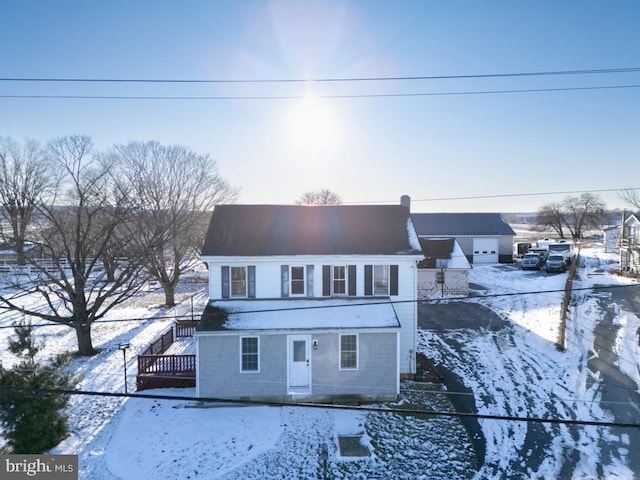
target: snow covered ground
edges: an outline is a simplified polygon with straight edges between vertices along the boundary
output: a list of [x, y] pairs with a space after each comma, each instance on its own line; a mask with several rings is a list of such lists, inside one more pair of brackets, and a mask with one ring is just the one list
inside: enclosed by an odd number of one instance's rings
[[[599, 301], [604, 294], [588, 289], [596, 285], [638, 285], [631, 280], [611, 275], [609, 271], [616, 268], [616, 255], [604, 254], [600, 248], [583, 249], [567, 325], [566, 351], [559, 351], [555, 344], [558, 337], [562, 293], [555, 291], [563, 288], [567, 275], [548, 275], [535, 272], [523, 272], [511, 266], [475, 266], [469, 280], [479, 288], [478, 297], [470, 300], [488, 307], [510, 323], [507, 328], [481, 333], [471, 330], [453, 330], [446, 332], [420, 332], [421, 351], [430, 352], [435, 364], [454, 372], [473, 393], [477, 412], [481, 414], [607, 422], [613, 420], [612, 414], [601, 406], [598, 379], [587, 363], [594, 357], [594, 330], [604, 314]], [[486, 443], [485, 462], [476, 478], [634, 478], [638, 475], [626, 466], [632, 446], [624, 435], [618, 437], [604, 427], [489, 420], [479, 420]], [[637, 332], [640, 319], [631, 313], [621, 311], [616, 319], [621, 327], [617, 334], [617, 350], [625, 365], [624, 370], [635, 382], [635, 390], [640, 384], [640, 361]], [[519, 292], [547, 292], [524, 295]]]
[[[531, 478], [602, 478], [635, 479], [626, 463], [631, 447], [606, 428], [543, 424], [528, 429], [526, 422], [479, 420], [487, 448], [479, 472], [471, 441], [458, 418], [391, 412], [367, 412], [343, 409], [202, 404], [187, 399], [119, 398], [73, 395], [69, 412], [72, 434], [52, 452], [79, 454], [80, 478], [95, 480], [170, 478], [262, 479], [267, 478], [348, 478], [501, 479], [524, 471]], [[463, 330], [440, 333], [421, 331], [419, 348], [438, 364], [448, 366], [473, 393], [478, 413], [513, 416], [611, 421], [611, 414], [600, 406], [598, 389], [587, 363], [593, 355], [593, 330], [603, 314], [597, 296], [585, 292], [571, 310], [567, 331], [567, 351], [556, 350], [561, 292], [522, 295], [518, 293], [562, 289], [566, 275], [543, 275], [503, 266], [482, 266], [472, 269], [470, 281], [483, 289], [471, 301], [481, 303], [509, 322], [509, 327], [481, 335]], [[74, 359], [74, 366], [82, 377], [81, 390], [123, 392], [123, 356], [117, 345], [126, 341], [132, 345], [127, 352], [128, 388], [134, 391], [135, 356], [171, 323], [172, 310], [158, 309], [158, 293], [149, 293], [112, 313], [111, 319], [137, 319], [123, 322], [102, 323], [94, 327], [94, 346], [101, 351], [95, 357]], [[639, 318], [621, 309], [616, 317], [618, 351], [626, 352], [620, 367], [640, 385], [639, 355], [636, 331], [640, 325]], [[448, 396], [439, 386], [404, 381], [399, 404], [379, 406], [452, 411]], [[615, 259], [596, 248], [584, 252], [577, 288], [631, 282], [608, 273]], [[75, 349], [75, 333], [61, 326], [45, 326], [35, 331], [47, 344], [43, 356]], [[337, 444], [338, 435], [359, 435], [372, 453], [367, 457], [341, 457]], [[6, 366], [12, 361], [4, 346], [11, 328], [0, 328], [1, 359]], [[147, 392], [186, 397], [195, 395], [195, 389], [150, 390]], [[201, 284], [181, 294], [203, 301], [205, 290]], [[0, 327], [8, 327], [16, 317], [7, 312], [0, 314]], [[619, 447], [605, 457], [600, 445], [605, 440]], [[329, 455], [325, 466], [321, 453], [324, 444]]]

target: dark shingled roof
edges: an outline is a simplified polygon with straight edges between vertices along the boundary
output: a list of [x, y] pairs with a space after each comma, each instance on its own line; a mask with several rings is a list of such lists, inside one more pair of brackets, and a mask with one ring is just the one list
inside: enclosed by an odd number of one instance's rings
[[418, 263], [418, 268], [436, 268], [436, 259], [450, 259], [453, 251], [455, 239], [453, 238], [445, 238], [441, 239], [420, 239], [420, 244], [426, 258]]
[[356, 255], [421, 254], [415, 242], [411, 242], [407, 226], [410, 211], [398, 205], [318, 206], [286, 205], [221, 205], [214, 208], [201, 256], [263, 256], [286, 255]]
[[500, 213], [414, 213], [412, 216], [415, 228], [419, 236], [451, 236], [474, 235], [499, 235], [516, 236], [515, 232]]

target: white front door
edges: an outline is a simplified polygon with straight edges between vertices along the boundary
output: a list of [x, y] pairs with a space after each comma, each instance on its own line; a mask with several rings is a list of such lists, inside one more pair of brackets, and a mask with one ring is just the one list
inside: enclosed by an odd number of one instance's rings
[[310, 346], [311, 340], [309, 335], [290, 335], [288, 339], [289, 387], [296, 389], [308, 389], [310, 385], [311, 370], [310, 365]]

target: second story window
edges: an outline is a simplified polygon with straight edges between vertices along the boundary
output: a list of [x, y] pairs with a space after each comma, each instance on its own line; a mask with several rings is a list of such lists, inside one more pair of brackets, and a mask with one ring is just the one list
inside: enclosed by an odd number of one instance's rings
[[356, 265], [322, 265], [322, 296], [326, 297], [333, 296], [356, 296], [356, 289], [357, 269]]
[[226, 299], [231, 298], [255, 298], [256, 294], [256, 266], [221, 266], [221, 294], [220, 298]]
[[246, 267], [231, 267], [230, 271], [231, 275], [231, 297], [247, 297], [247, 282]]
[[365, 275], [365, 279], [364, 292], [365, 296], [395, 296], [399, 294], [399, 270], [398, 265], [390, 264], [392, 265], [365, 265], [364, 271]]
[[346, 289], [347, 285], [347, 270], [345, 266], [333, 266], [333, 283], [332, 283], [334, 295], [346, 295], [347, 291]]
[[386, 265], [374, 265], [373, 268], [373, 295], [378, 296], [378, 295], [385, 296], [389, 295], [389, 267]]
[[281, 296], [284, 297], [296, 296], [298, 297], [302, 296], [313, 297], [314, 287], [313, 289], [314, 265], [309, 265], [297, 266], [281, 265]]
[[291, 295], [305, 295], [305, 266], [291, 266]]

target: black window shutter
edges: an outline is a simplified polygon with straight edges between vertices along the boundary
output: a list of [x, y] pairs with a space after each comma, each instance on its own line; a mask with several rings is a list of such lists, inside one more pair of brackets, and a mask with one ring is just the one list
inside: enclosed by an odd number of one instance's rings
[[373, 295], [372, 274], [372, 265], [365, 265], [364, 268], [364, 285], [365, 283], [364, 294], [365, 296], [369, 296]]
[[331, 266], [327, 265], [322, 265], [322, 296], [331, 296]]
[[390, 295], [398, 295], [398, 265], [390, 265]]
[[248, 283], [247, 287], [248, 289], [247, 296], [250, 298], [255, 298], [256, 294], [255, 275], [256, 271], [256, 267], [254, 266], [247, 266], [248, 270], [247, 274], [248, 278]]
[[221, 298], [230, 298], [229, 270], [229, 266], [221, 266]]
[[288, 297], [289, 295], [289, 266], [287, 265], [281, 265], [281, 296], [284, 297]]
[[351, 296], [356, 296], [356, 265], [349, 265], [348, 268], [348, 295]]
[[313, 297], [314, 295], [314, 265], [307, 265], [306, 268], [306, 283], [307, 297]]

